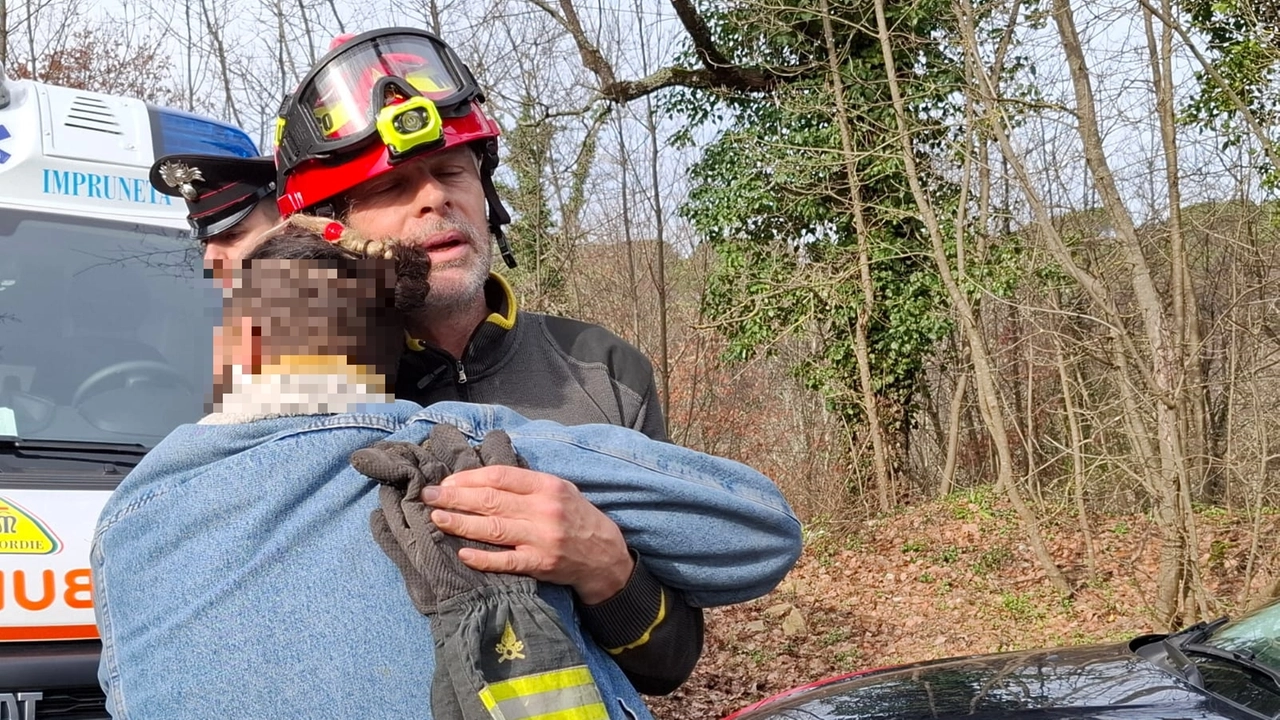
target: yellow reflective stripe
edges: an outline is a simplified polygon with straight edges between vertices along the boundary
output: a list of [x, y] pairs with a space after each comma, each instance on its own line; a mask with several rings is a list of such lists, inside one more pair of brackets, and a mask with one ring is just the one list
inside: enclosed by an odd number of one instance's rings
[[421, 71], [408, 73], [404, 78], [419, 91], [424, 93], [433, 92], [442, 92], [444, 89], [437, 85], [427, 70], [419, 70]]
[[571, 708], [557, 710], [535, 715], [510, 715], [506, 713], [493, 702], [491, 697], [486, 697], [486, 691], [481, 690], [480, 695], [481, 699], [493, 720], [610, 720], [603, 702], [598, 702]]
[[642, 646], [650, 640], [652, 632], [662, 623], [665, 618], [665, 591], [660, 590], [660, 604], [656, 619], [637, 640], [629, 644], [616, 648], [607, 648], [606, 651], [612, 655], [617, 655], [628, 650]]
[[510, 679], [485, 686], [478, 693], [480, 700], [493, 720], [608, 720], [608, 714], [588, 669], [584, 666]]
[[316, 120], [317, 126], [325, 137], [330, 137], [344, 128], [351, 119], [346, 107], [339, 103], [332, 106], [321, 104], [311, 110]]
[[508, 715], [499, 708], [497, 703], [487, 693], [486, 689], [480, 692], [480, 702], [484, 702], [484, 708], [494, 720], [609, 720], [609, 711], [604, 709], [604, 702], [594, 702], [589, 705], [566, 708], [566, 710], [555, 710], [539, 715]]
[[507, 716], [502, 720], [608, 720], [608, 714], [603, 703], [595, 703], [595, 704], [537, 715], [523, 716], [517, 719]]
[[491, 684], [486, 689], [496, 703], [514, 698], [589, 684], [594, 682], [589, 670], [584, 666], [571, 668], [515, 678]]
[[502, 720], [501, 714], [494, 711], [497, 703], [486, 685], [478, 694], [481, 701], [487, 711], [497, 720]]

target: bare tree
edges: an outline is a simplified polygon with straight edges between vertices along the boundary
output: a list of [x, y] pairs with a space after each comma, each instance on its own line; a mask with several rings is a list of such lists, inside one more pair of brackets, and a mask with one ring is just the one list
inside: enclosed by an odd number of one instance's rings
[[[663, 207], [663, 185], [660, 175], [660, 157], [657, 116], [651, 96], [645, 95], [643, 121], [649, 141], [648, 168], [650, 172], [650, 194], [653, 213], [656, 250], [653, 264], [656, 274], [654, 282], [657, 289], [659, 335], [658, 339], [660, 396], [662, 408], [670, 410], [670, 373], [668, 319], [668, 287], [666, 275], [667, 254], [666, 229]], [[647, 71], [651, 63], [648, 33], [642, 31], [639, 35], [639, 45], [642, 67]], [[668, 411], [666, 418], [669, 432], [670, 420]], [[637, 4], [637, 17], [641, 7]], [[571, 10], [572, 6], [562, 2]]]
[[0, 73], [2, 73], [7, 66], [8, 62], [8, 44], [9, 30], [8, 5], [8, 0], [0, 0]]
[[884, 0], [874, 0], [876, 23], [886, 70], [886, 78], [894, 103], [898, 139], [903, 149], [902, 157], [910, 187], [929, 235], [940, 276], [960, 320], [973, 366], [975, 386], [983, 416], [999, 457], [997, 486], [1003, 487], [1026, 529], [1033, 549], [1052, 584], [1063, 594], [1071, 595], [1072, 589], [1050, 554], [1041, 534], [1038, 521], [1023, 500], [1012, 474], [1013, 464], [1003, 408], [985, 341], [981, 334], [972, 305], [957, 283], [943, 244], [942, 230], [931, 201], [921, 184], [915, 161], [916, 151], [912, 144], [905, 106], [899, 87], [891, 37], [885, 15]]

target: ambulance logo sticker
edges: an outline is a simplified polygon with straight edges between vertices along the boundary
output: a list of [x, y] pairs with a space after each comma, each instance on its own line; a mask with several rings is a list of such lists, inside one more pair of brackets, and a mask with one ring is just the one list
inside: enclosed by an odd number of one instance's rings
[[37, 517], [0, 496], [0, 555], [44, 555], [57, 553], [61, 549], [62, 543]]

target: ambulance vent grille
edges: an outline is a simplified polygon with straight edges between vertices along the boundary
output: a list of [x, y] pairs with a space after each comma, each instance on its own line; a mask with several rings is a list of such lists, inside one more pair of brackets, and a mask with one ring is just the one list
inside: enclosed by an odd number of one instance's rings
[[82, 96], [77, 96], [72, 100], [64, 124], [68, 127], [83, 129], [117, 135], [123, 134], [118, 121], [108, 105], [100, 99]]

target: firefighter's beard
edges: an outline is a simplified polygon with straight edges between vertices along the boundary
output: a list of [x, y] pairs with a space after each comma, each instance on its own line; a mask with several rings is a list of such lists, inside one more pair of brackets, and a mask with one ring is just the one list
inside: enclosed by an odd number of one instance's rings
[[446, 219], [428, 221], [398, 242], [432, 249], [428, 244], [443, 233], [455, 232], [461, 235], [466, 248], [462, 253], [453, 252], [447, 259], [430, 258], [429, 287], [424, 305], [418, 312], [429, 315], [453, 313], [471, 307], [483, 293], [483, 289], [490, 272], [493, 254], [493, 245], [490, 235], [461, 217], [455, 216]]

